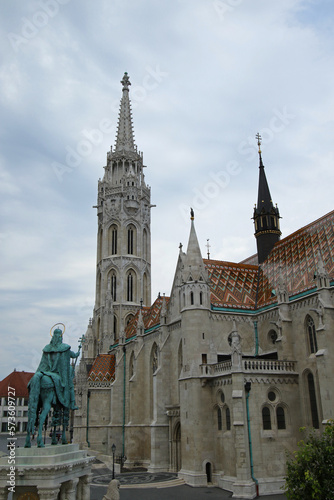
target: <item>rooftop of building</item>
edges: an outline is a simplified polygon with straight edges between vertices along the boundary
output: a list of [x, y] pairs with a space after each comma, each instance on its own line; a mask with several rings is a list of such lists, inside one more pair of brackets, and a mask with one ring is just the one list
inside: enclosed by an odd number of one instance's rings
[[214, 306], [247, 309], [261, 308], [262, 307], [277, 302], [276, 291], [280, 278], [285, 285], [289, 296], [294, 296], [316, 288], [315, 273], [319, 256], [320, 255], [327, 273], [332, 279], [334, 276], [334, 210], [277, 242], [274, 246], [266, 260], [260, 265], [254, 265], [254, 255], [240, 263], [235, 263], [205, 259], [204, 262], [209, 274], [211, 290], [211, 301]]
[[[21, 371], [17, 371], [15, 370], [11, 373], [0, 382], [0, 397], [8, 397], [9, 395], [16, 398], [28, 398], [29, 396], [28, 388], [28, 384], [34, 373], [30, 372]], [[9, 394], [9, 388], [15, 388], [15, 394]]]
[[99, 354], [95, 359], [93, 364], [89, 372], [88, 377], [88, 381], [93, 382], [109, 382], [114, 379], [115, 373], [115, 368], [116, 360], [115, 355], [105, 354]]
[[[334, 279], [334, 210], [277, 242], [274, 246], [266, 260], [261, 265], [255, 264], [256, 255], [249, 258], [239, 263], [209, 259], [202, 259], [208, 274], [211, 293], [211, 306], [215, 309], [225, 309], [251, 312], [277, 303], [277, 290], [279, 286], [279, 282], [283, 283], [289, 296], [293, 297], [316, 289], [317, 283], [315, 277], [319, 256], [321, 256], [326, 272], [330, 278]], [[142, 316], [143, 327], [146, 333], [160, 325], [160, 318], [164, 300], [167, 308], [170, 298], [159, 295], [151, 307], [142, 307], [127, 326], [125, 333], [127, 340], [137, 335], [138, 322]]]

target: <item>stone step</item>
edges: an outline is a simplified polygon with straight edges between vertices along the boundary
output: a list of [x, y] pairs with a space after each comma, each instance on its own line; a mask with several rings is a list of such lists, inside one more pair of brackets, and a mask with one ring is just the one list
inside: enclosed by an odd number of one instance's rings
[[120, 486], [121, 489], [136, 489], [141, 488], [139, 489], [148, 488], [166, 488], [178, 486], [185, 484], [185, 483], [184, 479], [178, 478], [177, 478], [173, 480], [169, 480], [161, 482], [156, 482], [140, 484], [125, 484]]

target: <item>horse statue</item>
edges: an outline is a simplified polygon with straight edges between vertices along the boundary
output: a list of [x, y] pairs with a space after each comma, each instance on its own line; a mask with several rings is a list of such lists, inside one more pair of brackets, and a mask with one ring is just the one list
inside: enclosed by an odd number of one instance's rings
[[73, 380], [75, 365], [71, 367], [71, 359], [75, 358], [77, 361], [84, 338], [79, 339], [79, 345], [78, 352], [74, 353], [69, 346], [61, 341], [66, 327], [61, 323], [53, 326], [63, 325], [64, 331], [57, 327], [53, 332], [50, 343], [44, 347], [41, 361], [36, 372], [31, 379], [28, 385], [29, 394], [28, 409], [28, 417], [27, 434], [25, 443], [25, 447], [31, 447], [31, 434], [34, 433], [37, 419], [38, 419], [37, 447], [44, 447], [42, 432], [43, 426], [50, 411], [53, 407], [53, 416], [52, 423], [53, 429], [52, 440], [52, 444], [57, 444], [56, 427], [62, 425], [62, 444], [67, 444], [65, 432], [69, 421], [69, 416], [70, 410], [76, 410]]

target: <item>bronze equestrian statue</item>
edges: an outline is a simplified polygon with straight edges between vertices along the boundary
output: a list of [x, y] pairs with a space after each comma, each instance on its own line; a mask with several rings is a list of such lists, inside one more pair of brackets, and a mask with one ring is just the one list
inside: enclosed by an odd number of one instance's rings
[[74, 354], [69, 345], [62, 342], [63, 331], [57, 327], [53, 332], [50, 343], [44, 347], [42, 357], [36, 372], [31, 379], [28, 385], [29, 394], [27, 435], [25, 443], [25, 447], [31, 447], [31, 442], [30, 437], [35, 428], [37, 418], [38, 416], [38, 424], [37, 447], [44, 447], [42, 435], [42, 430], [44, 423], [52, 406], [53, 409], [53, 418], [52, 423], [53, 429], [52, 444], [57, 444], [56, 430], [57, 426], [63, 425], [62, 436], [62, 444], [67, 444], [65, 432], [69, 421], [69, 416], [70, 410], [76, 410], [73, 380], [74, 374], [74, 367], [71, 366], [71, 359], [79, 356], [82, 339], [80, 341], [78, 352]]

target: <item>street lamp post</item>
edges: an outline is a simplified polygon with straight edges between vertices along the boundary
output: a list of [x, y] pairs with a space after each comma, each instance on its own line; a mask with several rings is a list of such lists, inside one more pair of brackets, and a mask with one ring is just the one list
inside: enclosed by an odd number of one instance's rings
[[112, 479], [115, 479], [115, 470], [114, 466], [115, 458], [115, 453], [116, 447], [114, 443], [111, 448], [112, 449], [113, 463], [112, 475]]

